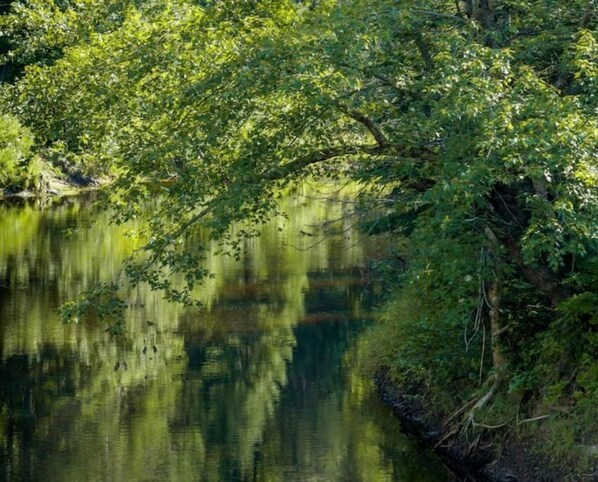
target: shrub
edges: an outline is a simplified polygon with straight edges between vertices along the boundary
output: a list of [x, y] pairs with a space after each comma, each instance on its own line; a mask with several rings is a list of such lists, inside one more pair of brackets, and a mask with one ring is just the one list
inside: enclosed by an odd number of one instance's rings
[[0, 115], [0, 187], [33, 187], [35, 181], [39, 176], [39, 169], [37, 159], [32, 156], [32, 148], [34, 140], [32, 133], [15, 118], [6, 114]]

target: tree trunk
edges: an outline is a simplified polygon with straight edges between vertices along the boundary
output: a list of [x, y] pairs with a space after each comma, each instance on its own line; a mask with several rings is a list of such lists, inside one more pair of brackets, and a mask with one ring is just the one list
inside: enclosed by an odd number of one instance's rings
[[502, 384], [505, 374], [506, 358], [502, 350], [499, 340], [505, 331], [500, 314], [500, 290], [498, 280], [493, 280], [490, 284], [488, 291], [488, 301], [490, 305], [489, 314], [489, 319], [491, 334], [492, 357], [495, 374], [495, 380]]
[[465, 428], [471, 425], [485, 427], [481, 424], [478, 424], [475, 420], [475, 412], [483, 407], [494, 398], [502, 386], [506, 378], [506, 358], [502, 350], [500, 339], [505, 331], [500, 314], [500, 287], [498, 282], [495, 278], [489, 285], [487, 291], [489, 307], [488, 317], [491, 333], [491, 345], [493, 366], [494, 372], [492, 375], [493, 383], [489, 390], [475, 404], [467, 416]]
[[494, 27], [495, 23], [495, 15], [494, 0], [466, 0], [466, 12], [468, 17], [480, 23], [484, 29], [490, 29]]

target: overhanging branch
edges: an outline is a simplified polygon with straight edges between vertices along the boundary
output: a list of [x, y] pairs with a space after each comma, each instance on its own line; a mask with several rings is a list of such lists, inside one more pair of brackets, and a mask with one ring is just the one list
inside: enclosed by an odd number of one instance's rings
[[279, 180], [291, 174], [311, 165], [330, 160], [351, 155], [365, 154], [372, 155], [380, 155], [385, 153], [390, 153], [388, 148], [377, 145], [356, 145], [352, 146], [342, 146], [326, 148], [321, 149], [290, 162], [272, 169], [264, 178], [268, 180]]
[[415, 159], [430, 160], [436, 155], [433, 152], [425, 148], [405, 146], [391, 143], [384, 138], [382, 144], [377, 144], [345, 146], [340, 146], [321, 149], [290, 162], [272, 169], [262, 178], [270, 181], [280, 180], [289, 175], [309, 166], [334, 159], [354, 155], [387, 156], [392, 156]]
[[533, 286], [549, 296], [552, 302], [555, 306], [560, 302], [567, 298], [570, 294], [567, 289], [563, 287], [549, 269], [543, 266], [538, 266], [532, 267], [525, 262], [521, 249], [517, 241], [512, 236], [503, 236], [501, 240], [489, 227], [485, 227], [485, 233], [489, 240], [495, 243], [499, 243], [504, 247], [510, 258], [521, 270], [525, 279]]
[[351, 110], [347, 112], [349, 116], [363, 125], [368, 129], [375, 139], [379, 147], [382, 148], [386, 147], [390, 145], [390, 143], [378, 125], [369, 118], [363, 114], [355, 110]]

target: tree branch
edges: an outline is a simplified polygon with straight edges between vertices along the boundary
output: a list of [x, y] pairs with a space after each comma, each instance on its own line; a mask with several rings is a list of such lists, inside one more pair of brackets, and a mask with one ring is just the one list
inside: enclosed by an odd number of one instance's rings
[[551, 299], [553, 306], [567, 298], [570, 294], [566, 289], [561, 286], [553, 274], [545, 266], [531, 267], [524, 262], [522, 252], [515, 239], [508, 236], [501, 241], [507, 252], [515, 263], [522, 271], [525, 278], [530, 284], [548, 295]]
[[288, 175], [311, 165], [336, 158], [350, 155], [365, 154], [373, 155], [382, 154], [389, 151], [387, 145], [383, 148], [379, 145], [357, 145], [353, 146], [341, 146], [321, 149], [283, 165], [276, 167], [264, 176], [265, 179], [272, 181], [282, 179]]
[[582, 20], [580, 23], [580, 29], [586, 29], [597, 12], [596, 11], [596, 7], [590, 5], [586, 11]]
[[555, 305], [569, 296], [567, 290], [563, 288], [549, 270], [545, 267], [531, 267], [525, 263], [521, 250], [516, 240], [508, 236], [503, 239], [499, 239], [489, 227], [485, 227], [485, 235], [493, 242], [500, 242], [504, 247], [512, 260], [521, 270], [526, 280], [533, 286], [546, 294], [551, 298], [553, 305]]
[[321, 149], [268, 171], [262, 178], [269, 181], [279, 180], [291, 174], [311, 165], [342, 157], [362, 154], [374, 156], [379, 155], [385, 155], [416, 159], [429, 160], [435, 158], [435, 153], [423, 147], [410, 147], [391, 143], [383, 136], [383, 144], [371, 144], [347, 146], [340, 146]]
[[428, 72], [434, 70], [434, 62], [429, 49], [422, 36], [421, 32], [417, 31], [414, 35], [416, 45], [424, 61], [425, 67]]
[[369, 118], [363, 114], [355, 110], [352, 110], [347, 112], [348, 115], [363, 125], [368, 129], [375, 139], [377, 143], [380, 148], [388, 147], [390, 143], [378, 125]]

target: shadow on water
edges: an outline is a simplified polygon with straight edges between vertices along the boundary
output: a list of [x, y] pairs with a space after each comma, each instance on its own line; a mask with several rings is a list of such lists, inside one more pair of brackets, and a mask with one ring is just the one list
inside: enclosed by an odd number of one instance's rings
[[89, 227], [89, 204], [83, 199], [59, 203], [45, 209], [30, 204], [0, 205], [0, 480], [19, 481], [221, 481], [442, 481], [454, 479], [435, 456], [406, 436], [388, 408], [380, 402], [350, 363], [357, 337], [370, 321], [371, 286], [364, 281], [363, 271], [378, 249], [375, 241], [357, 242], [358, 234], [346, 229], [344, 236], [329, 237], [309, 251], [298, 249], [301, 227], [343, 217], [348, 204], [303, 197], [300, 193], [282, 201], [289, 219], [276, 219], [262, 228], [261, 237], [246, 244], [243, 260], [209, 256], [205, 264], [216, 276], [197, 291], [205, 306], [200, 312], [168, 304], [144, 287], [132, 293], [125, 336], [113, 339], [96, 323], [62, 326], [55, 314], [58, 306], [95, 282], [109, 279], [119, 270], [121, 261], [138, 245], [124, 235], [127, 228], [110, 225], [108, 213], [96, 214], [97, 222]]

